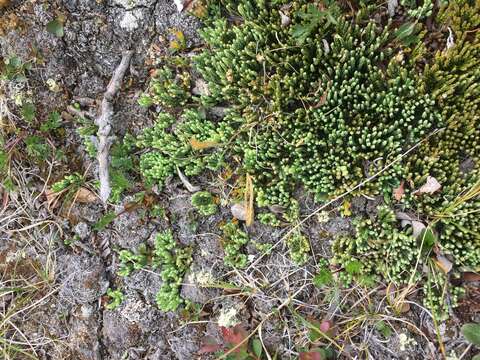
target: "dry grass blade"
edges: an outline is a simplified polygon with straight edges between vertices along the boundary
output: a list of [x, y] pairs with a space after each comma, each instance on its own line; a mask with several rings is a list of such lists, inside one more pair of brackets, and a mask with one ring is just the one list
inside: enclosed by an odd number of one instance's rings
[[246, 190], [245, 194], [246, 214], [246, 225], [248, 226], [252, 225], [252, 224], [254, 220], [254, 190], [252, 177], [248, 174], [246, 176]]

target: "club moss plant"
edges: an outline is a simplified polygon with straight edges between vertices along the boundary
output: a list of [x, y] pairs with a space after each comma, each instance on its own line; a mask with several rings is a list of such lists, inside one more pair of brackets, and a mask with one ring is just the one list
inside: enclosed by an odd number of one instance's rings
[[[436, 13], [428, 1], [421, 6], [405, 1], [400, 4], [412, 23], [397, 24], [388, 20], [372, 21], [375, 1], [358, 1], [359, 10], [354, 14], [340, 2], [326, 1], [320, 5], [305, 1], [212, 1], [206, 1], [208, 18], [201, 32], [206, 47], [193, 59], [195, 69], [207, 84], [209, 89], [198, 98], [189, 97], [185, 64], [162, 69], [151, 81], [148, 100], [142, 99], [143, 105], [161, 105], [164, 109], [153, 127], [145, 130], [137, 142], [142, 152], [140, 167], [145, 180], [160, 187], [180, 169], [188, 176], [195, 176], [206, 170], [217, 171], [227, 162], [236, 164], [238, 173], [250, 175], [254, 182], [255, 206], [283, 208], [282, 219], [296, 227], [301, 210], [294, 193], [301, 188], [312, 194], [319, 203], [349, 191], [353, 195], [383, 195], [385, 202], [372, 217], [354, 219], [355, 235], [335, 240], [333, 262], [343, 270], [347, 282], [360, 278], [365, 285], [380, 277], [398, 285], [423, 280], [427, 302], [433, 306], [436, 292], [443, 284], [441, 278], [432, 286], [433, 270], [426, 277], [419, 265], [428, 267], [435, 255], [432, 249], [449, 258], [456, 268], [477, 270], [480, 265], [479, 208], [480, 120], [480, 32], [480, 2], [470, 0], [442, 1]], [[237, 267], [246, 267], [247, 257], [239, 251], [249, 238], [234, 223], [224, 225], [225, 263]], [[395, 216], [398, 208], [414, 213], [436, 235], [428, 247], [412, 235], [411, 228], [403, 228]], [[294, 261], [301, 264], [308, 260], [309, 244], [300, 230], [286, 239]], [[425, 24], [427, 17], [440, 29], [441, 46], [431, 47]], [[438, 192], [418, 193], [429, 175], [442, 185]], [[408, 49], [402, 33], [410, 26], [419, 44]], [[223, 116], [212, 115], [214, 105], [228, 108]], [[393, 190], [404, 183], [403, 195], [393, 201]], [[274, 225], [275, 219], [265, 214], [261, 221]], [[180, 118], [172, 115], [182, 106]]]

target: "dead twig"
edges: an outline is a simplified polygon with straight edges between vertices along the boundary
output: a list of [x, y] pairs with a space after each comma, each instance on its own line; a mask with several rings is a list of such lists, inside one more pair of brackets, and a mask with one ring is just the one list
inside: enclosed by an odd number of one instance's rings
[[98, 173], [100, 184], [100, 197], [105, 204], [108, 199], [111, 192], [109, 177], [109, 151], [112, 141], [112, 137], [110, 137], [111, 125], [111, 121], [113, 114], [113, 100], [121, 86], [122, 80], [129, 66], [133, 51], [124, 51], [121, 62], [116, 69], [104, 95], [101, 103], [100, 116], [96, 118], [95, 122], [98, 128], [96, 143], [97, 151], [97, 159], [99, 167]]

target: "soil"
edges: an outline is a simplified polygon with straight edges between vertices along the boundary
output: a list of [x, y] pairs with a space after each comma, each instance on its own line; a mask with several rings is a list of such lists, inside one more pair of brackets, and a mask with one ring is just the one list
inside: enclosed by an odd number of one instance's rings
[[[315, 272], [314, 260], [304, 267], [295, 266], [288, 257], [283, 242], [276, 246], [271, 255], [260, 258], [257, 250], [250, 244], [246, 250], [253, 258], [253, 265], [240, 275], [224, 266], [219, 224], [231, 218], [230, 204], [222, 204], [218, 215], [205, 218], [198, 215], [190, 204], [190, 194], [178, 179], [172, 179], [164, 191], [153, 195], [152, 201], [166, 209], [169, 220], [146, 216], [144, 208], [130, 209], [136, 191], [123, 198], [120, 204], [107, 209], [98, 201], [48, 209], [44, 186], [75, 170], [95, 180], [97, 166], [86, 154], [74, 122], [64, 117], [64, 137], [51, 139], [56, 147], [65, 149], [67, 160], [44, 166], [16, 164], [17, 180], [25, 184], [25, 188], [13, 191], [0, 215], [0, 223], [4, 232], [0, 234], [0, 286], [14, 274], [31, 283], [41, 283], [28, 300], [32, 307], [14, 315], [11, 320], [20, 328], [5, 334], [17, 340], [31, 339], [25, 347], [35, 358], [92, 360], [101, 359], [207, 359], [213, 356], [197, 354], [207, 337], [221, 341], [217, 319], [222, 311], [233, 307], [246, 330], [253, 330], [263, 318], [262, 337], [267, 348], [280, 359], [294, 359], [298, 354], [299, 346], [307, 344], [305, 328], [289, 314], [270, 315], [286, 299], [295, 293], [294, 308], [310, 318], [322, 319], [327, 318], [342, 322], [358, 313], [354, 302], [363, 296], [362, 289], [352, 289], [347, 300], [343, 291], [327, 291], [314, 287], [309, 280]], [[26, 91], [35, 103], [38, 117], [45, 118], [52, 111], [64, 112], [69, 105], [82, 99], [92, 99], [93, 106], [84, 109], [93, 116], [124, 50], [134, 50], [134, 55], [123, 88], [116, 101], [113, 132], [119, 139], [127, 132], [135, 134], [153, 122], [154, 116], [136, 103], [158, 58], [167, 54], [172, 30], [181, 30], [185, 34], [188, 57], [202, 44], [197, 32], [201, 24], [193, 17], [177, 10], [172, 1], [163, 0], [17, 0], [0, 10], [0, 57], [6, 58], [14, 54], [31, 63]], [[386, 308], [383, 290], [369, 295], [377, 311], [389, 316], [395, 333], [387, 340], [376, 330], [374, 321], [366, 319], [362, 330], [352, 334], [352, 339], [358, 346], [345, 345], [345, 358], [363, 356], [358, 349], [368, 348], [372, 359], [439, 359], [439, 354], [434, 325], [419, 306], [413, 305], [408, 313], [396, 314]], [[199, 306], [197, 311], [186, 310], [164, 313], [156, 307], [155, 296], [162, 283], [158, 270], [140, 269], [125, 278], [118, 276], [118, 249], [136, 250], [141, 243], [152, 246], [155, 233], [171, 227], [179, 242], [194, 248], [193, 262], [184, 279], [181, 294], [183, 298]], [[333, 205], [325, 223], [312, 218], [304, 227], [316, 256], [328, 256], [334, 236], [353, 232], [350, 218], [343, 217]], [[288, 229], [255, 224], [246, 230], [251, 238], [262, 243], [277, 244]], [[454, 318], [446, 325], [440, 323], [447, 352], [461, 353], [467, 346], [458, 333], [458, 319]], [[201, 287], [196, 283], [195, 276], [207, 273], [218, 281], [237, 285], [237, 289]], [[105, 308], [108, 288], [120, 288], [125, 296], [121, 305], [112, 311]], [[378, 201], [360, 198], [351, 203], [354, 213], [374, 213]], [[64, 18], [64, 36], [59, 38], [46, 30], [47, 23], [56, 18]], [[92, 227], [108, 211], [119, 214], [104, 230], [96, 231]], [[213, 175], [191, 180], [203, 189], [215, 192]], [[14, 296], [0, 297], [1, 313], [17, 307]], [[303, 214], [311, 212], [317, 205], [306, 195], [301, 203]], [[399, 342], [399, 334], [407, 334], [412, 341], [404, 348]], [[47, 83], [52, 78], [60, 88], [53, 92]], [[243, 293], [242, 286], [261, 290]], [[25, 356], [16, 352], [11, 359], [21, 359]], [[132, 187], [141, 192], [140, 181]], [[17, 118], [19, 127], [26, 126]], [[413, 293], [411, 301], [418, 301]]]

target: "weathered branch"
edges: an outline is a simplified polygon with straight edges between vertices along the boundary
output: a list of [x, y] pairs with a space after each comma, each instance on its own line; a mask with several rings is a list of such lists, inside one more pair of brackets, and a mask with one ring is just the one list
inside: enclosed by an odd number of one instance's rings
[[112, 137], [110, 137], [111, 125], [111, 121], [113, 114], [113, 100], [121, 86], [122, 80], [129, 66], [133, 51], [127, 51], [123, 53], [121, 62], [115, 71], [109, 83], [101, 104], [100, 113], [95, 122], [98, 127], [97, 138], [98, 136], [97, 149], [97, 159], [99, 167], [100, 197], [104, 203], [108, 200], [111, 190], [109, 176], [109, 151], [112, 141]]

